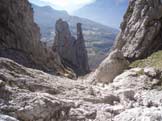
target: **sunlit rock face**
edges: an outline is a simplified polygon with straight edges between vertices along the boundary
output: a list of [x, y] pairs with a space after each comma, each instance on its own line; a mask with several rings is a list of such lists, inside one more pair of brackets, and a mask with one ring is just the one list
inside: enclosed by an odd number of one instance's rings
[[57, 53], [54, 53], [51, 48], [47, 48], [44, 44], [40, 42], [40, 31], [38, 27], [34, 22], [33, 17], [33, 11], [30, 4], [29, 5], [28, 0], [1, 0], [0, 3], [0, 56], [2, 57], [6, 57], [16, 61], [17, 62], [28, 67], [36, 68], [41, 69], [45, 71], [51, 72], [55, 74], [68, 75], [72, 76], [71, 72], [70, 74], [68, 73], [71, 71], [67, 71], [65, 67], [63, 66]]
[[162, 107], [161, 103], [162, 97], [162, 92], [161, 87], [162, 81], [161, 79], [162, 71], [151, 68], [136, 68], [128, 70], [123, 73], [115, 78], [113, 82], [108, 85], [102, 85], [98, 83], [94, 84], [87, 82], [89, 80], [72, 80], [51, 75], [38, 70], [24, 67], [18, 64], [11, 60], [4, 58], [0, 58], [0, 121], [113, 121], [157, 121], [162, 121]]
[[53, 45], [53, 50], [59, 54], [61, 58], [61, 61], [66, 65], [73, 69], [77, 75], [83, 75], [89, 72], [88, 58], [83, 36], [82, 32], [81, 23], [77, 24], [77, 39], [71, 35], [71, 34], [68, 23], [67, 22], [62, 20], [63, 19], [59, 19], [56, 23], [56, 32], [55, 41]]
[[[130, 61], [146, 57], [152, 53], [160, 49], [162, 49], [162, 5], [160, 0], [130, 0], [128, 8], [124, 16], [124, 20], [121, 24], [121, 31], [118, 36], [117, 35], [116, 41], [112, 50], [108, 57], [101, 63], [98, 69], [97, 68], [95, 74], [96, 78], [93, 80], [97, 80], [99, 82], [109, 83], [109, 82], [113, 81], [113, 78], [124, 71], [124, 69], [129, 65], [124, 63], [127, 61], [123, 59], [125, 58]], [[111, 55], [113, 54], [115, 50], [119, 50], [122, 56], [120, 56], [120, 57], [125, 56], [121, 59], [118, 57], [119, 58], [113, 59], [111, 59]], [[123, 60], [125, 61], [120, 62]]]
[[108, 84], [114, 81], [112, 80], [117, 76], [123, 72], [123, 70], [128, 68], [128, 64], [129, 64], [127, 60], [124, 57], [121, 52], [122, 51], [116, 50], [115, 50], [111, 52], [107, 58], [103, 61], [92, 75], [90, 78], [90, 80], [102, 83], [106, 83]]
[[[68, 113], [71, 107], [73, 106], [72, 103], [67, 103], [64, 101], [59, 99], [54, 95], [61, 93], [65, 88], [63, 90], [62, 86], [67, 82], [70, 81], [69, 79], [61, 78], [54, 76], [48, 74], [34, 69], [26, 68], [18, 64], [11, 60], [4, 58], [0, 58], [0, 121], [54, 121], [65, 121], [68, 117]], [[58, 83], [62, 82], [62, 84]]]
[[130, 60], [135, 60], [137, 59], [146, 57], [152, 53], [160, 49], [162, 49], [162, 1], [160, 0], [130, 0], [129, 2], [129, 6], [124, 16], [124, 19], [121, 25], [121, 31], [116, 39], [116, 44], [114, 45], [114, 49], [115, 48], [121, 49], [124, 56]]

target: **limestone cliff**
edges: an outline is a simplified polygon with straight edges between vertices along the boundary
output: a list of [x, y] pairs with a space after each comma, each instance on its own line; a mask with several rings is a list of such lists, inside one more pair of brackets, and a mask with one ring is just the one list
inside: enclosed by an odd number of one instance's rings
[[147, 56], [156, 51], [160, 49], [162, 49], [162, 1], [160, 0], [130, 0], [129, 2], [129, 6], [124, 16], [124, 19], [121, 25], [121, 31], [116, 39], [116, 43], [114, 46], [115, 49], [121, 49], [123, 54], [127, 59], [131, 61], [134, 60], [147, 57]]
[[68, 23], [64, 21], [61, 19], [59, 19], [56, 23], [56, 33], [55, 40], [53, 45], [53, 49], [55, 53], [57, 51], [61, 58], [61, 61], [66, 65], [74, 70], [77, 74], [78, 75], [82, 75], [86, 74], [89, 70], [88, 60], [87, 53], [85, 46], [84, 40], [82, 32], [81, 24], [77, 24], [77, 39], [71, 35], [71, 34]]
[[60, 73], [61, 75], [68, 74], [71, 76], [73, 75], [67, 71], [60, 61], [58, 54], [53, 52], [51, 48], [46, 48], [45, 45], [40, 42], [40, 34], [38, 26], [34, 23], [33, 16], [33, 11], [30, 4], [29, 4], [27, 0], [1, 0], [0, 3], [0, 56], [9, 58], [15, 60], [15, 61], [28, 67], [31, 67], [41, 69], [45, 71], [57, 73]]
[[[130, 0], [128, 8], [124, 16], [124, 20], [121, 24], [121, 31], [118, 36], [117, 35], [116, 41], [112, 50], [108, 57], [104, 60], [104, 62], [100, 64], [99, 68], [97, 69], [96, 70], [95, 74], [97, 81], [104, 82], [108, 82], [113, 81], [114, 78], [120, 73], [124, 71], [128, 65], [129, 64], [125, 64], [126, 62], [125, 58], [120, 59], [119, 57], [113, 60], [110, 58], [114, 51], [115, 50], [117, 50], [121, 52], [120, 57], [125, 57], [129, 62], [139, 59], [144, 58], [156, 51], [162, 49], [162, 2], [159, 0]], [[123, 60], [125, 61], [120, 61]]]

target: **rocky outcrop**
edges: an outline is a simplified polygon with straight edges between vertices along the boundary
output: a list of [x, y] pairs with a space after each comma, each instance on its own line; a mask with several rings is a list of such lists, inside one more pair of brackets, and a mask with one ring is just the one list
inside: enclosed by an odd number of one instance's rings
[[114, 49], [118, 48], [118, 49], [122, 50], [123, 55], [129, 60], [132, 61], [138, 59], [147, 57], [147, 56], [156, 51], [160, 49], [162, 49], [162, 31], [162, 1], [160, 0], [130, 0], [129, 2], [129, 6], [124, 16], [124, 19], [121, 25], [121, 31], [116, 39], [116, 44], [114, 45]]
[[36, 68], [44, 70], [52, 73], [53, 71], [56, 75], [58, 73], [61, 75], [68, 75], [72, 77], [73, 75], [72, 73], [63, 66], [59, 58], [58, 54], [53, 52], [52, 49], [48, 48], [42, 43], [40, 41], [40, 34], [38, 26], [34, 23], [33, 16], [33, 11], [30, 4], [29, 4], [27, 0], [23, 0], [19, 1], [15, 0], [1, 0], [0, 3], [0, 56], [2, 57], [6, 57], [14, 60], [21, 64], [22, 64], [28, 67]]
[[158, 70], [146, 68], [136, 68], [126, 71], [120, 75], [115, 78], [113, 82], [108, 85], [102, 85], [98, 83], [94, 85], [88, 82], [88, 80], [72, 80], [65, 78], [61, 78], [56, 76], [50, 75], [41, 71], [36, 70], [24, 67], [8, 59], [0, 58], [0, 120], [5, 121], [48, 121], [77, 121], [81, 120], [89, 121], [87, 120], [96, 121], [127, 121], [134, 120], [136, 121], [144, 119], [150, 121], [161, 121], [162, 113], [162, 108], [161, 104], [162, 96], [162, 92], [161, 88], [162, 82], [161, 78], [162, 72]]
[[[112, 104], [113, 100], [119, 100], [116, 96], [99, 92], [99, 93], [103, 95], [95, 96], [98, 89], [94, 92], [95, 95], [93, 96], [93, 87], [88, 87], [90, 86], [80, 80], [77, 81], [58, 77], [47, 74], [41, 71], [36, 70], [24, 67], [8, 59], [0, 58], [0, 111], [2, 115], [0, 115], [0, 119], [14, 119], [13, 121], [19, 120], [20, 121], [40, 121], [40, 120], [44, 121], [48, 120], [49, 121], [64, 121], [91, 120], [95, 119], [97, 115], [97, 105], [100, 105], [99, 110], [100, 112], [101, 107], [104, 107], [103, 103]], [[8, 120], [3, 120], [6, 121]]]
[[74, 38], [71, 34], [68, 23], [64, 21], [61, 19], [59, 19], [56, 23], [56, 32], [55, 41], [53, 46], [53, 50], [56, 52], [58, 52], [61, 58], [61, 61], [66, 65], [73, 69], [77, 74], [78, 75], [83, 75], [89, 72], [89, 68], [88, 61], [87, 52], [85, 46], [84, 40], [82, 32], [81, 24], [77, 24], [77, 39]]
[[121, 51], [122, 59], [123, 60], [127, 59], [129, 62], [139, 59], [144, 58], [148, 56], [154, 52], [160, 49], [162, 49], [162, 20], [162, 2], [159, 0], [130, 0], [129, 2], [129, 6], [124, 16], [124, 20], [121, 24], [121, 31], [117, 37], [113, 48], [108, 58], [105, 59], [103, 63], [101, 63], [99, 67], [94, 74], [95, 75], [95, 79], [99, 81], [100, 82], [111, 82], [115, 77], [116, 76], [124, 71], [125, 67], [124, 68], [125, 64], [121, 63], [121, 59], [118, 61], [115, 60], [110, 58], [111, 54], [117, 49], [117, 50]]
[[[128, 65], [127, 63], [126, 65], [126, 59], [131, 62], [131, 61], [147, 57], [147, 56], [156, 51], [160, 49], [162, 49], [162, 19], [162, 4], [160, 0], [130, 0], [129, 2], [129, 6], [124, 16], [124, 20], [121, 24], [121, 31], [118, 35], [116, 39], [116, 41], [112, 50], [108, 57], [105, 59], [103, 63], [101, 63], [99, 67], [94, 74], [95, 75], [95, 79], [100, 82], [108, 82], [106, 83], [112, 82], [115, 77], [119, 74], [123, 72], [124, 70]], [[116, 50], [122, 51], [121, 52], [120, 57], [122, 57], [122, 59], [119, 58], [115, 59], [111, 59], [112, 53]], [[120, 61], [123, 60], [122, 62]]]
[[101, 82], [103, 83], [107, 83], [107, 84], [112, 82], [115, 77], [123, 72], [124, 69], [127, 69], [129, 64], [122, 54], [119, 50], [116, 50], [112, 51], [109, 55], [100, 65], [92, 75], [91, 74], [89, 78], [93, 81]]
[[[41, 121], [39, 120], [46, 121], [44, 120], [53, 121], [62, 121], [66, 119], [68, 115], [67, 115], [72, 105], [71, 103], [67, 103], [64, 101], [53, 96], [51, 95], [55, 95], [62, 92], [61, 87], [64, 84], [59, 84], [61, 80], [62, 80], [63, 83], [65, 79], [60, 79], [59, 77], [53, 77], [40, 71], [35, 70], [27, 68], [24, 67], [10, 60], [4, 58], [0, 58], [0, 112], [3, 114], [9, 115], [16, 118], [21, 121]], [[56, 88], [55, 86], [56, 82], [58, 84]], [[9, 120], [5, 120], [3, 121], [7, 121]], [[2, 118], [5, 116], [1, 117]]]

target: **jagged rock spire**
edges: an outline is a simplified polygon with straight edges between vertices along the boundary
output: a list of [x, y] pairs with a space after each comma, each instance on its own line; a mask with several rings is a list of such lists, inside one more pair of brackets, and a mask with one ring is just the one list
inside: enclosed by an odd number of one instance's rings
[[71, 35], [71, 34], [68, 23], [67, 22], [62, 20], [63, 19], [59, 19], [56, 23], [56, 33], [55, 40], [53, 46], [53, 50], [58, 52], [61, 58], [61, 61], [67, 66], [71, 68], [75, 71], [77, 75], [82, 75], [86, 74], [89, 70], [88, 60], [87, 53], [86, 49], [83, 35], [81, 25], [81, 23], [78, 23], [77, 26], [77, 39]]
[[79, 23], [77, 25], [77, 37], [76, 46], [77, 50], [76, 51], [76, 55], [78, 59], [78, 64], [81, 71], [82, 69], [82, 73], [87, 73], [89, 70], [88, 59], [87, 52], [85, 48], [86, 48], [85, 45], [84, 37], [83, 36], [82, 29], [81, 25], [83, 24]]
[[77, 40], [79, 40], [84, 41], [82, 30], [82, 24], [81, 23], [77, 23]]

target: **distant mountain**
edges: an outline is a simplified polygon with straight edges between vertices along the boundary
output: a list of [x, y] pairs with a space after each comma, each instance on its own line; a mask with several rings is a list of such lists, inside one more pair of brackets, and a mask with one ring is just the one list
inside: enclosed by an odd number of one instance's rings
[[73, 35], [76, 36], [76, 25], [78, 22], [82, 23], [84, 37], [86, 41], [86, 45], [88, 52], [89, 57], [93, 59], [94, 58], [92, 57], [97, 55], [97, 53], [101, 53], [101, 52], [106, 54], [111, 47], [116, 36], [118, 32], [118, 30], [95, 22], [84, 18], [80, 18], [75, 16], [71, 16], [65, 11], [59, 11], [52, 8], [48, 6], [41, 7], [36, 5], [32, 5], [34, 10], [34, 15], [36, 23], [40, 26], [41, 30], [42, 38], [41, 40], [47, 42], [48, 45], [51, 46], [53, 41], [54, 41], [55, 29], [55, 24], [58, 19], [61, 18], [66, 21], [68, 22], [70, 29]]
[[34, 10], [34, 15], [36, 23], [40, 26], [42, 35], [42, 38], [45, 39], [49, 40], [53, 40], [55, 23], [59, 18], [61, 18], [69, 23], [70, 28], [73, 33], [76, 34], [76, 24], [79, 22], [83, 24], [83, 28], [85, 37], [86, 40], [90, 40], [90, 41], [94, 40], [107, 41], [112, 41], [116, 35], [116, 34], [118, 31], [119, 30], [109, 27], [105, 26], [87, 19], [81, 18], [75, 16], [71, 16], [65, 11], [59, 11], [54, 9], [49, 6], [39, 7], [41, 6], [32, 5]]
[[75, 15], [82, 17], [89, 18], [92, 20], [94, 20], [106, 25], [110, 25], [114, 27], [119, 27], [120, 24], [122, 20], [124, 14], [128, 6], [128, 0], [95, 0], [97, 1], [84, 7], [74, 12], [74, 16]]

